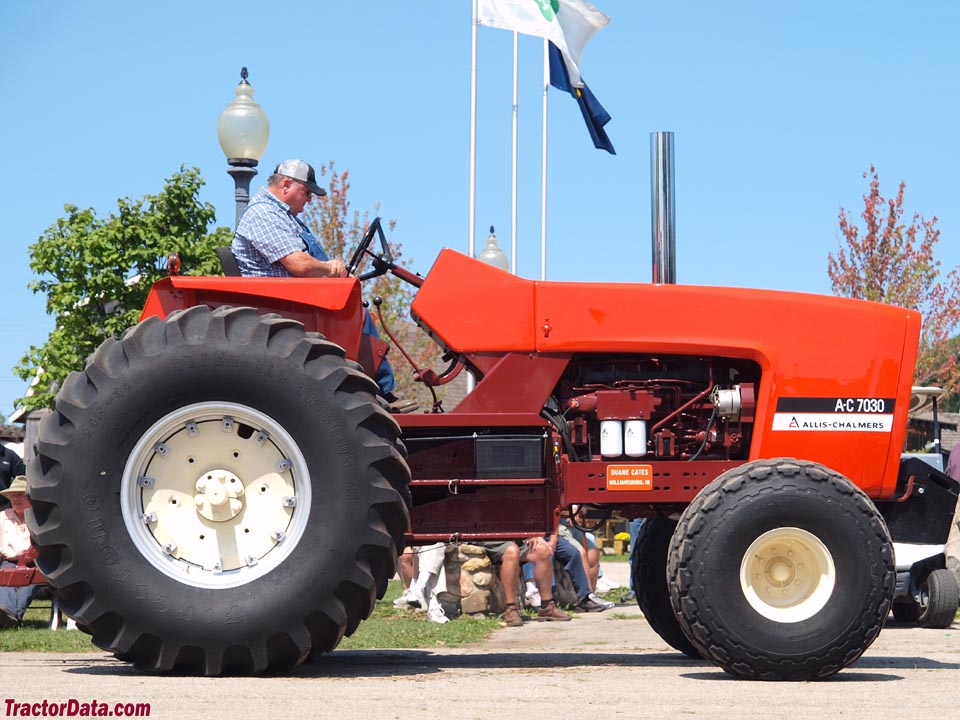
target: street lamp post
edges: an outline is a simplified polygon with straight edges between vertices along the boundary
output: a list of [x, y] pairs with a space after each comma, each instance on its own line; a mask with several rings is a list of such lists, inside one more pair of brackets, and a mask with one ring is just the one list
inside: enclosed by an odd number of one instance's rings
[[247, 80], [248, 74], [247, 67], [241, 69], [241, 81], [235, 89], [236, 96], [221, 114], [217, 126], [219, 142], [226, 157], [229, 168], [227, 172], [233, 177], [235, 186], [236, 211], [235, 228], [249, 201], [249, 190], [252, 179], [257, 173], [256, 167], [267, 145], [269, 134], [269, 120], [259, 104], [253, 100], [254, 90]]

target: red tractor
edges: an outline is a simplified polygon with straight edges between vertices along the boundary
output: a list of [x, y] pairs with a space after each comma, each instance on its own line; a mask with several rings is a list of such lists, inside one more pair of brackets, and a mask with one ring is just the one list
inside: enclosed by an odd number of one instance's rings
[[921, 319], [916, 312], [886, 305], [796, 293], [674, 285], [539, 282], [523, 279], [445, 249], [424, 278], [394, 263], [375, 221], [352, 259], [353, 273], [369, 258], [375, 274], [390, 273], [417, 288], [410, 314], [447, 354], [445, 371], [421, 370], [418, 378], [432, 388], [468, 371], [477, 385], [456, 407], [397, 416], [384, 411], [371, 378], [384, 349], [361, 336], [361, 284], [357, 279], [327, 280], [170, 276], [154, 285], [138, 325], [104, 344], [64, 384], [53, 412], [42, 424], [29, 476], [37, 565], [56, 590], [62, 606], [97, 645], [146, 670], [214, 675], [281, 671], [336, 647], [370, 613], [392, 577], [403, 545], [526, 537], [553, 532], [561, 509], [577, 503], [620, 518], [646, 517], [633, 565], [640, 606], [654, 629], [677, 650], [711, 660], [736, 677], [809, 680], [833, 674], [856, 660], [882, 631], [898, 582], [894, 543], [931, 548], [944, 544], [958, 498], [958, 484], [922, 461], [901, 460]]

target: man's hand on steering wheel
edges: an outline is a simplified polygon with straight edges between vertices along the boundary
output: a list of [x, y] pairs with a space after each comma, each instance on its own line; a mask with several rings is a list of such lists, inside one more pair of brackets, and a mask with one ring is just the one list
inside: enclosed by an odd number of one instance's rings
[[349, 277], [350, 275], [347, 270], [346, 264], [340, 258], [335, 258], [327, 261], [329, 270], [329, 276], [333, 278], [342, 278]]

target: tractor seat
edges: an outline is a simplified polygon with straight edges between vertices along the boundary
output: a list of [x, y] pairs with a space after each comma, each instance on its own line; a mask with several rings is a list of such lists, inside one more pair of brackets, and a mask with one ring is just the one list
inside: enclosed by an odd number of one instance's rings
[[225, 276], [239, 276], [241, 275], [237, 261], [230, 246], [221, 246], [216, 248], [216, 253], [220, 261], [223, 272]]

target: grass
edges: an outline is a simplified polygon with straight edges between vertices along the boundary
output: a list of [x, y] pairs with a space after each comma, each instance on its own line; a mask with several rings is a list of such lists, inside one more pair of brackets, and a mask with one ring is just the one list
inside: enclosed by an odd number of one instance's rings
[[99, 648], [93, 645], [88, 635], [78, 631], [68, 631], [62, 628], [54, 632], [49, 629], [51, 602], [47, 600], [37, 600], [32, 603], [25, 614], [22, 626], [18, 628], [0, 628], [0, 652], [26, 651], [39, 652], [62, 652], [66, 653], [83, 652], [100, 652]]
[[612, 562], [617, 563], [628, 563], [630, 560], [630, 554], [613, 554], [611, 555], [601, 555], [600, 559], [602, 563]]
[[[483, 641], [502, 625], [497, 618], [475, 618], [464, 616], [443, 625], [427, 621], [424, 615], [413, 610], [393, 608], [392, 601], [400, 595], [402, 589], [398, 580], [391, 580], [385, 598], [378, 602], [370, 618], [361, 623], [355, 634], [343, 640], [339, 647], [346, 649], [369, 649], [455, 647]], [[30, 651], [35, 652], [100, 652], [86, 633], [61, 629], [55, 631], [49, 630], [50, 600], [40, 600], [32, 603], [25, 616], [21, 628], [0, 628], [0, 652]]]
[[379, 601], [371, 617], [361, 623], [355, 634], [343, 640], [338, 648], [347, 649], [422, 648], [437, 647], [455, 647], [483, 641], [502, 625], [497, 618], [477, 618], [463, 616], [443, 625], [427, 621], [424, 615], [411, 609], [398, 609], [393, 607], [393, 601], [401, 594], [402, 586], [398, 580], [391, 580], [385, 597]]

